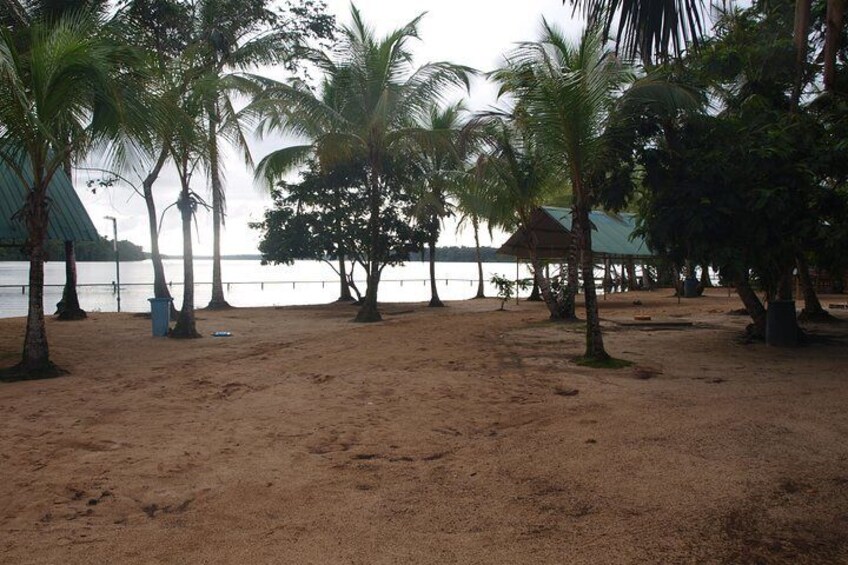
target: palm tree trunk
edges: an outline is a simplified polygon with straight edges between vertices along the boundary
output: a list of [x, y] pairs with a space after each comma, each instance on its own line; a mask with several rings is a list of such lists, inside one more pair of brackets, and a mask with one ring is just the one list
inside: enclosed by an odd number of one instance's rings
[[[207, 309], [227, 309], [232, 307], [225, 299], [222, 280], [221, 247], [221, 232], [224, 216], [224, 196], [220, 173], [220, 164], [217, 135], [217, 115], [209, 115], [209, 167], [212, 195], [213, 237], [213, 255], [212, 294]], [[217, 105], [214, 105], [215, 110], [217, 114]]]
[[444, 307], [444, 303], [440, 299], [438, 295], [436, 276], [436, 238], [431, 233], [431, 237], [428, 243], [429, 257], [430, 284], [431, 290], [431, 297], [428, 307]]
[[635, 261], [631, 258], [627, 258], [625, 264], [626, 264], [628, 280], [628, 291], [634, 291], [638, 290], [638, 286], [637, 281], [635, 270]]
[[[594, 278], [594, 264], [591, 243], [591, 227], [588, 208], [584, 203], [579, 202], [575, 206], [575, 220], [577, 224], [578, 244], [584, 287], [584, 295], [586, 315], [586, 345], [585, 358], [589, 360], [604, 361], [610, 358], [604, 347], [599, 315], [597, 297]], [[578, 200], [583, 200], [579, 185], [575, 190]]]
[[808, 36], [810, 24], [811, 12], [811, 0], [796, 0], [795, 7], [795, 13], [793, 37], [796, 52], [795, 71], [791, 101], [791, 106], [792, 112], [796, 110], [799, 102], [803, 86], [808, 47]]
[[484, 286], [483, 269], [479, 238], [479, 222], [476, 216], [472, 216], [472, 224], [474, 232], [475, 244], [475, 249], [478, 271], [478, 285], [477, 292], [474, 298], [485, 298]]
[[540, 294], [540, 288], [538, 280], [534, 272], [533, 284], [531, 292], [526, 301], [531, 302], [538, 302], [543, 300]]
[[196, 330], [194, 306], [194, 289], [193, 256], [191, 227], [193, 214], [191, 197], [187, 186], [184, 182], [178, 205], [181, 217], [183, 237], [183, 250], [184, 276], [183, 299], [182, 306], [175, 326], [169, 335], [175, 338], [199, 338], [200, 334]]
[[714, 286], [710, 278], [709, 273], [709, 266], [705, 264], [701, 266], [700, 285], [702, 289], [708, 288], [712, 288]]
[[[59, 320], [67, 321], [84, 319], [88, 316], [85, 311], [81, 309], [77, 291], [77, 276], [75, 254], [73, 241], [64, 241], [65, 253], [66, 280], [61, 301], [57, 306], [57, 314]], [[70, 158], [65, 158], [63, 164], [64, 172], [70, 180], [72, 176], [72, 166]]]
[[842, 32], [844, 16], [844, 4], [845, 0], [827, 0], [826, 21], [826, 30], [824, 50], [824, 87], [826, 91], [831, 91], [835, 88], [836, 72], [836, 64], [837, 54], [840, 48], [840, 44]]
[[[142, 182], [143, 194], [147, 210], [151, 244], [151, 258], [154, 274], [154, 298], [172, 298], [166, 279], [163, 262], [159, 246], [159, 226], [155, 201], [153, 197], [152, 189], [167, 159], [168, 153], [168, 146], [163, 146], [152, 170]], [[174, 321], [177, 317], [177, 311], [171, 302], [171, 317]]]
[[747, 276], [742, 276], [735, 283], [736, 291], [753, 322], [748, 332], [753, 336], [759, 338], [765, 338], [766, 330], [766, 322], [767, 314], [764, 306], [750, 286]]
[[66, 280], [61, 301], [59, 302], [56, 314], [59, 320], [67, 321], [84, 319], [88, 316], [85, 311], [81, 309], [79, 302], [77, 291], [77, 275], [74, 245], [73, 241], [64, 241], [65, 257], [65, 266]]
[[45, 246], [48, 224], [48, 210], [46, 196], [48, 180], [44, 179], [43, 171], [37, 164], [33, 164], [33, 170], [36, 180], [32, 189], [27, 195], [25, 215], [28, 232], [27, 244], [30, 261], [28, 311], [23, 350], [21, 362], [16, 368], [24, 379], [55, 375], [59, 371], [50, 360], [43, 305]]
[[829, 315], [823, 308], [817, 296], [814, 285], [810, 276], [809, 265], [803, 254], [798, 254], [796, 262], [801, 289], [804, 299], [804, 307], [802, 311], [802, 316], [807, 317], [829, 317]]
[[348, 281], [346, 270], [346, 258], [344, 254], [340, 252], [338, 259], [338, 271], [340, 279], [340, 294], [338, 302], [351, 302], [353, 299]]
[[369, 212], [368, 226], [369, 230], [367, 287], [364, 301], [354, 320], [355, 322], [366, 323], [383, 321], [378, 308], [377, 298], [381, 272], [380, 265], [380, 256], [379, 243], [381, 231], [380, 220], [380, 211], [381, 199], [379, 183], [376, 169], [372, 164], [370, 173]]

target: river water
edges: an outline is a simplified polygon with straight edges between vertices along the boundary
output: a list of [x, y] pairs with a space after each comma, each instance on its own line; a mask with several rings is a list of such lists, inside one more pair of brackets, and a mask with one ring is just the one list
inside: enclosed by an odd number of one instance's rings
[[[339, 290], [338, 278], [328, 264], [316, 261], [297, 261], [292, 265], [264, 266], [257, 260], [223, 260], [222, 267], [226, 298], [234, 307], [318, 304], [331, 302], [338, 298]], [[116, 280], [114, 262], [79, 262], [77, 266], [80, 303], [84, 310], [110, 312], [117, 310], [117, 297], [112, 283]], [[420, 262], [408, 262], [402, 266], [384, 268], [379, 297], [382, 302], [419, 302], [429, 300], [429, 264]], [[122, 311], [141, 312], [149, 310], [148, 298], [152, 296], [152, 264], [148, 261], [121, 262], [121, 297]], [[0, 317], [26, 316], [28, 267], [27, 262], [0, 262]], [[438, 289], [441, 299], [458, 300], [472, 298], [476, 292], [477, 263], [437, 263]], [[61, 297], [64, 278], [64, 262], [48, 262], [45, 267], [45, 313], [52, 313]], [[194, 261], [196, 287], [195, 304], [201, 308], [209, 302], [211, 292], [212, 260]], [[164, 261], [167, 280], [172, 283], [172, 294], [179, 309], [182, 295], [182, 259]], [[483, 263], [487, 296], [494, 296], [494, 289], [488, 281], [494, 273], [514, 279], [516, 271], [515, 263]], [[530, 276], [528, 270], [522, 265], [520, 277]], [[356, 279], [364, 279], [364, 272], [358, 267]], [[357, 283], [363, 294], [366, 286], [363, 280]]]

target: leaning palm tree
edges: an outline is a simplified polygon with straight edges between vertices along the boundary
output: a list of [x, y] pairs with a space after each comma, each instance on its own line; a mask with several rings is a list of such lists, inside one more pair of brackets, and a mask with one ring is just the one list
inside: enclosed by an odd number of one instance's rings
[[101, 33], [102, 21], [98, 15], [86, 11], [68, 13], [50, 24], [40, 21], [28, 28], [27, 52], [21, 53], [20, 44], [8, 29], [0, 30], [0, 158], [28, 189], [25, 207], [20, 211], [28, 230], [27, 250], [30, 258], [30, 290], [26, 331], [22, 360], [18, 368], [25, 375], [53, 374], [58, 370], [50, 360], [43, 310], [43, 296], [45, 245], [50, 209], [47, 188], [52, 178], [70, 159], [84, 154], [113, 131], [111, 127], [133, 107], [124, 83], [135, 62], [135, 51], [116, 45]]
[[553, 320], [573, 318], [573, 296], [563, 301], [558, 300], [545, 273], [538, 247], [537, 235], [531, 229], [531, 219], [535, 210], [563, 190], [564, 178], [526, 126], [526, 117], [522, 109], [506, 112], [500, 112], [484, 117], [490, 121], [485, 127], [489, 132], [489, 152], [483, 164], [483, 183], [489, 200], [488, 211], [490, 223], [509, 231], [517, 230], [524, 235], [524, 239], [531, 262], [535, 285], [539, 290]]
[[588, 216], [593, 203], [591, 179], [604, 168], [604, 145], [612, 111], [619, 93], [634, 80], [634, 74], [606, 49], [600, 35], [590, 28], [585, 31], [579, 43], [571, 44], [558, 29], [543, 21], [543, 34], [540, 41], [522, 44], [509, 57], [507, 66], [496, 73], [504, 91], [516, 97], [525, 110], [527, 128], [568, 180], [573, 194], [573, 232], [576, 237], [583, 281], [587, 324], [585, 358], [602, 361], [609, 357], [605, 350], [601, 331], [594, 277], [594, 265], [592, 253], [592, 227]]
[[324, 166], [361, 161], [365, 164], [364, 198], [368, 203], [368, 236], [364, 246], [367, 265], [367, 291], [355, 321], [372, 322], [382, 320], [377, 305], [378, 289], [382, 269], [389, 259], [382, 243], [383, 230], [381, 217], [387, 191], [394, 189], [388, 183], [390, 162], [408, 155], [412, 143], [430, 135], [415, 125], [416, 119], [441, 100], [449, 87], [468, 84], [470, 69], [446, 63], [431, 63], [415, 68], [409, 43], [418, 37], [418, 26], [422, 15], [381, 39], [364, 21], [358, 9], [352, 5], [352, 23], [341, 30], [341, 38], [335, 50], [329, 54], [315, 53], [315, 62], [327, 74], [319, 95], [302, 86], [277, 84], [270, 87], [262, 98], [252, 104], [248, 111], [261, 117], [260, 132], [277, 131], [296, 134], [308, 138], [310, 144], [282, 149], [267, 155], [257, 167], [257, 177], [271, 185], [309, 156], [315, 155]]

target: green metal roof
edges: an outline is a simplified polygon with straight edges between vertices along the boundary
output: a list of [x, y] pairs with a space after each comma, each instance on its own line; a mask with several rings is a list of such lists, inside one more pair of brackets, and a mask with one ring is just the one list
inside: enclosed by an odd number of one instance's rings
[[[634, 214], [626, 213], [610, 213], [593, 210], [590, 214], [590, 221], [593, 227], [592, 238], [592, 247], [593, 253], [623, 257], [651, 257], [653, 254], [642, 237], [633, 235], [636, 228], [636, 218]], [[571, 210], [567, 208], [551, 207], [542, 207], [542, 210], [559, 222], [566, 230], [571, 231], [572, 219]]]
[[[97, 241], [100, 236], [64, 170], [58, 170], [54, 176], [48, 188], [47, 194], [50, 201], [49, 216], [48, 239], [64, 241]], [[20, 219], [12, 218], [16, 213], [23, 208], [28, 187], [23, 186], [18, 176], [4, 163], [0, 160], [0, 245], [20, 245], [26, 240], [27, 233], [25, 223]], [[27, 180], [31, 182], [31, 167], [23, 167]]]
[[[592, 251], [597, 256], [615, 258], [649, 258], [653, 255], [643, 238], [633, 235], [636, 227], [636, 215], [625, 213], [610, 213], [594, 211], [589, 213], [592, 226]], [[529, 230], [535, 235], [536, 253], [540, 258], [563, 259], [568, 253], [571, 241], [572, 213], [570, 208], [541, 207], [535, 210], [530, 220]], [[524, 258], [530, 257], [525, 234], [519, 230], [499, 249], [498, 253]]]

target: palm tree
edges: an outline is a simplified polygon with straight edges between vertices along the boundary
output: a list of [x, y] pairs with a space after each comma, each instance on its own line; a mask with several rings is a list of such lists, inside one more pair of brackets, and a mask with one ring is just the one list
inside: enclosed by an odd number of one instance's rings
[[458, 147], [452, 138], [456, 138], [462, 127], [463, 103], [457, 103], [444, 108], [434, 105], [420, 126], [422, 130], [441, 137], [434, 146], [430, 138], [413, 155], [413, 161], [421, 179], [421, 189], [415, 209], [415, 217], [425, 227], [428, 234], [427, 242], [428, 246], [431, 295], [429, 307], [444, 307], [438, 295], [436, 280], [436, 247], [441, 229], [442, 220], [450, 214], [450, 206], [448, 195], [451, 175], [456, 174], [462, 165], [462, 160], [458, 152]]
[[489, 222], [509, 231], [517, 230], [524, 234], [534, 276], [534, 286], [538, 287], [552, 319], [561, 319], [573, 317], [573, 296], [563, 304], [556, 296], [547, 277], [539, 254], [536, 234], [530, 229], [532, 216], [535, 210], [562, 189], [564, 178], [544, 153], [543, 149], [526, 127], [526, 119], [522, 108], [498, 115], [485, 126], [489, 133], [489, 152], [484, 161], [483, 177], [489, 201]]
[[522, 44], [509, 58], [507, 66], [496, 74], [505, 91], [516, 97], [525, 110], [527, 127], [568, 180], [573, 194], [573, 229], [576, 239], [584, 285], [587, 328], [585, 358], [600, 361], [609, 359], [603, 344], [594, 279], [594, 263], [592, 253], [592, 227], [589, 220], [589, 212], [593, 203], [590, 181], [596, 171], [603, 170], [605, 134], [610, 125], [609, 120], [619, 92], [635, 79], [633, 73], [605, 48], [600, 35], [590, 28], [585, 31], [579, 43], [573, 44], [567, 41], [561, 31], [543, 21], [543, 36], [538, 42]]
[[416, 120], [442, 99], [448, 87], [463, 85], [467, 88], [470, 69], [446, 63], [430, 63], [415, 69], [409, 43], [418, 37], [418, 26], [423, 14], [380, 40], [364, 21], [358, 9], [351, 6], [352, 23], [342, 29], [340, 42], [331, 55], [315, 53], [315, 61], [327, 75], [319, 95], [302, 86], [278, 84], [270, 87], [263, 98], [253, 103], [249, 111], [262, 117], [261, 131], [276, 130], [309, 138], [310, 144], [282, 149], [265, 156], [257, 168], [257, 175], [270, 185], [313, 154], [325, 165], [360, 160], [365, 163], [366, 184], [364, 197], [368, 203], [368, 236], [366, 248], [368, 287], [356, 321], [371, 322], [382, 320], [377, 305], [379, 279], [387, 258], [381, 244], [381, 210], [388, 190], [396, 189], [387, 182], [390, 162], [408, 154], [412, 143], [433, 135], [416, 126]]
[[45, 246], [50, 204], [45, 193], [52, 178], [69, 160], [85, 153], [98, 142], [104, 141], [112, 126], [133, 107], [131, 100], [120, 99], [130, 94], [122, 85], [136, 61], [133, 50], [116, 45], [101, 33], [102, 21], [95, 12], [69, 12], [53, 22], [36, 21], [28, 30], [28, 43], [23, 53], [17, 38], [7, 29], [0, 30], [0, 157], [29, 190], [22, 214], [28, 229], [27, 249], [30, 257], [30, 290], [26, 331], [22, 360], [18, 368], [25, 375], [55, 374], [58, 368], [50, 361], [43, 309], [43, 295]]
[[[450, 186], [450, 193], [455, 202], [455, 207], [458, 213], [457, 232], [461, 231], [467, 224], [471, 225], [474, 235], [476, 260], [478, 271], [478, 284], [474, 299], [485, 298], [485, 286], [479, 237], [481, 221], [486, 221], [491, 211], [490, 200], [486, 194], [483, 178], [485, 167], [485, 157], [481, 154], [474, 164], [462, 174], [457, 174]], [[491, 236], [491, 223], [488, 224]]]

